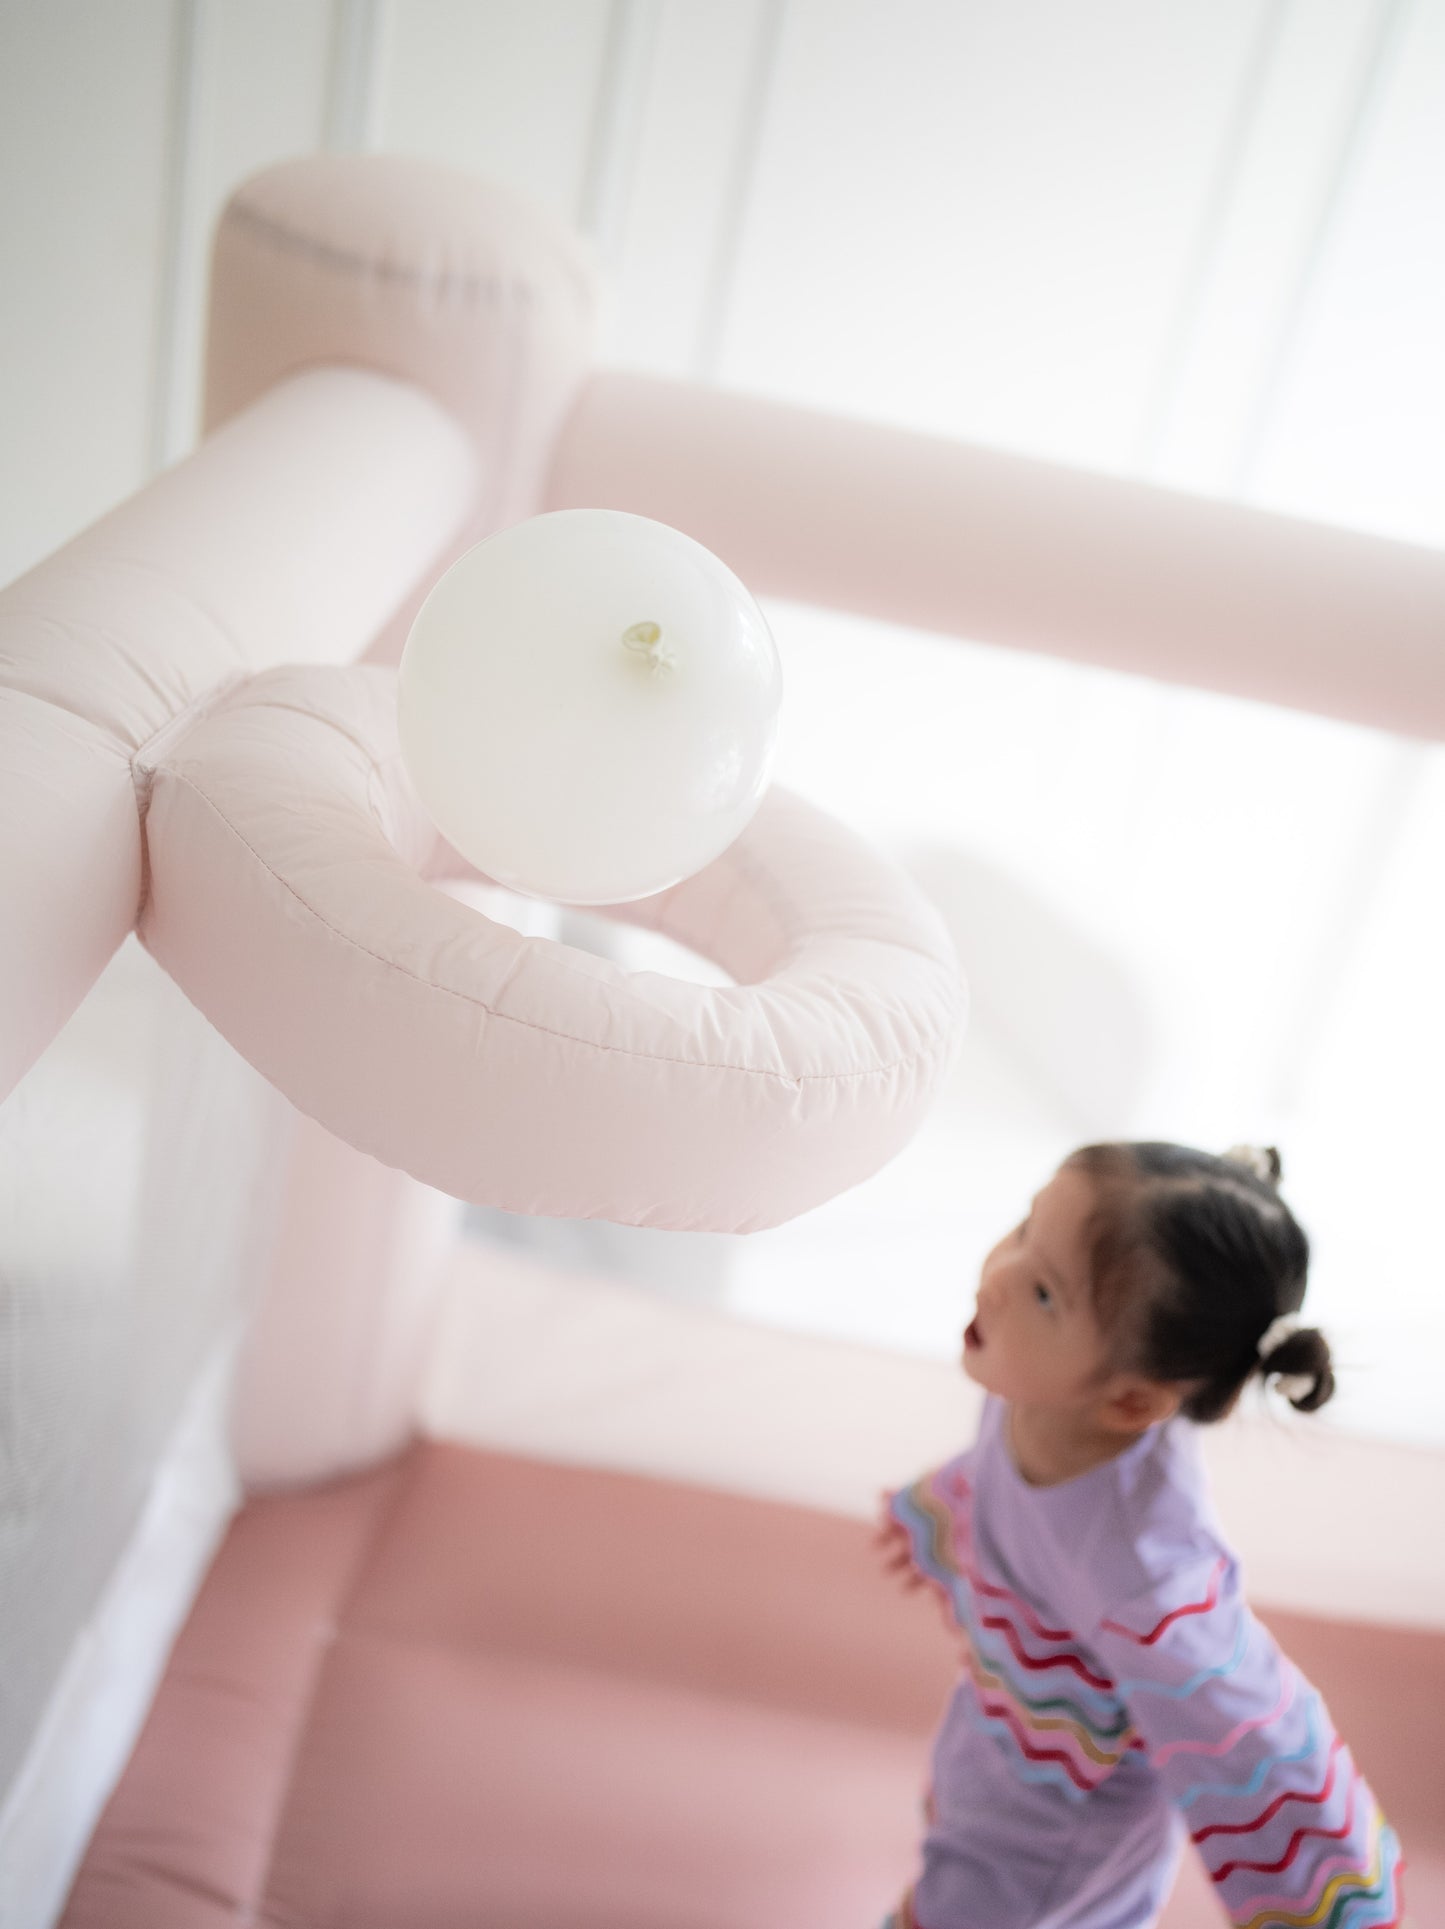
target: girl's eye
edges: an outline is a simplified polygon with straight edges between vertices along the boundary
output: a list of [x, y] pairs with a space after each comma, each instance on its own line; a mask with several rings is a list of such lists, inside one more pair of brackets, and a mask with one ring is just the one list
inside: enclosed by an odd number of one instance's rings
[[1049, 1288], [1041, 1282], [1036, 1282], [1033, 1289], [1037, 1301], [1041, 1306], [1051, 1307], [1053, 1303], [1053, 1297]]

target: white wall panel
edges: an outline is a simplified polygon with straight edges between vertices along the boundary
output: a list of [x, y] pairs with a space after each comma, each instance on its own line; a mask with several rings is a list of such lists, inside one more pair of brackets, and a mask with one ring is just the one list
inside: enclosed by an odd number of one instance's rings
[[1445, 542], [1445, 133], [1445, 0], [1417, 0], [1400, 10], [1400, 29], [1369, 131], [1319, 270], [1317, 292], [1282, 380], [1256, 494], [1271, 504], [1424, 543]]
[[193, 161], [201, 180], [201, 201], [216, 210], [235, 185], [250, 174], [282, 158], [310, 152], [321, 146], [332, 39], [332, 7], [327, 0], [211, 0], [206, 50], [208, 93], [203, 141]]
[[1445, 902], [1439, 885], [1445, 841], [1445, 753], [1416, 752], [1412, 805], [1397, 836], [1380, 852], [1371, 890], [1357, 896], [1352, 937], [1334, 999], [1303, 1066], [1297, 1152], [1312, 1180], [1302, 1205], [1311, 1210], [1317, 1239], [1312, 1304], [1337, 1338], [1345, 1366], [1338, 1417], [1367, 1431], [1445, 1445], [1445, 1405], [1440, 1395], [1441, 1316], [1440, 1198], [1445, 1154]]
[[1112, 0], [1082, 8], [1063, 0], [1022, 0], [1010, 5], [913, 0], [886, 9], [858, 0], [796, 0], [788, 10], [722, 363], [726, 381], [920, 427], [1103, 466], [1123, 466], [1135, 445], [1213, 179], [1221, 135], [1247, 71], [1262, 0], [1226, 0], [1204, 9]]
[[[1383, 743], [1373, 766], [1325, 768], [1308, 788], [1335, 821], [1312, 841], [1332, 887], [1313, 928], [1313, 953], [1296, 960], [1294, 1010], [1281, 1006], [1275, 1033], [1283, 1103], [1317, 1246], [1313, 1305], [1337, 1338], [1348, 1367], [1335, 1417], [1342, 1423], [1419, 1439], [1445, 1439], [1445, 1416], [1428, 1363], [1438, 1348], [1439, 1308], [1432, 1199], [1445, 1153], [1445, 1031], [1438, 987], [1445, 982], [1445, 917], [1440, 896], [1440, 854], [1445, 848], [1445, 752]], [[1286, 510], [1425, 543], [1445, 541], [1445, 45], [1442, 0], [1377, 0], [1356, 41], [1351, 86], [1341, 92], [1330, 200], [1294, 227], [1305, 278], [1292, 326], [1258, 394], [1259, 442], [1235, 472], [1253, 498]], [[1292, 890], [1298, 854], [1286, 847], [1282, 882]]]
[[661, 10], [624, 229], [611, 271], [613, 282], [601, 350], [608, 362], [684, 378], [712, 373], [705, 365], [715, 309], [725, 302], [734, 263], [730, 244], [754, 163], [756, 94], [765, 81], [769, 53], [776, 34], [777, 0], [716, 0], [711, 4], [673, 0]]
[[[968, 872], [984, 864], [1049, 906], [1063, 928], [1127, 975], [1153, 1040], [1146, 1075], [1127, 1093], [1091, 1071], [1097, 1042], [1085, 1032], [1049, 1038], [1053, 1084], [1063, 1092], [1094, 1084], [1100, 1106], [1074, 1108], [1080, 1130], [1232, 1139], [1278, 1122], [1282, 1057], [1294, 1040], [1293, 1021], [1333, 928], [1339, 879], [1362, 859], [1360, 805], [1396, 752], [1382, 736], [1252, 703], [1161, 690], [1147, 681], [780, 607], [775, 616], [789, 687], [779, 778], [898, 846], [932, 851], [933, 890], [947, 893], [947, 851], [955, 852], [965, 903]], [[1028, 1007], [1011, 1015], [1025, 1033], [1030, 1013], [1063, 999], [1078, 956], [1062, 941], [1030, 961]], [[966, 959], [977, 934], [961, 931]]]
[[585, 203], [601, 104], [598, 98], [614, 11], [605, 0], [403, 0], [390, 9], [377, 124], [377, 145], [384, 150], [421, 156], [496, 178], [533, 193], [564, 219], [578, 221]]
[[88, 0], [24, 0], [0, 7], [0, 419], [3, 423], [4, 513], [0, 517], [0, 581], [8, 581], [139, 486], [147, 473], [158, 306], [156, 268], [163, 236], [174, 9], [168, 0], [130, 0], [126, 6], [99, 6]]
[[160, 265], [161, 284], [171, 305], [171, 350], [154, 442], [159, 459], [169, 462], [193, 446], [198, 430], [208, 258], [213, 227], [229, 194], [245, 177], [280, 159], [317, 150], [323, 143], [332, 44], [332, 10], [327, 0], [201, 0], [195, 9], [186, 148], [176, 155], [170, 186], [174, 210], [170, 259]]
[[1162, 482], [1228, 495], [1249, 484], [1258, 434], [1268, 428], [1276, 378], [1295, 347], [1295, 332], [1309, 314], [1317, 250], [1326, 245], [1346, 179], [1352, 131], [1367, 111], [1375, 61], [1387, 54], [1397, 0], [1271, 0], [1258, 87], [1232, 157], [1221, 223], [1200, 269], [1194, 304], [1185, 316], [1175, 379], [1159, 400], [1159, 416], [1147, 466]]

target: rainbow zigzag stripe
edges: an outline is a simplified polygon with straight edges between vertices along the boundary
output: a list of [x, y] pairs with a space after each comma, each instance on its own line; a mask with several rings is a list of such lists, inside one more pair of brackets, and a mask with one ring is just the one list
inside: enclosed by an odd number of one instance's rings
[[1352, 1852], [1322, 1862], [1315, 1873], [1317, 1889], [1310, 1899], [1278, 1894], [1256, 1894], [1230, 1911], [1239, 1929], [1396, 1929], [1403, 1916], [1398, 1876], [1405, 1867], [1398, 1840], [1377, 1806], [1371, 1816], [1369, 1867], [1361, 1871]]
[[922, 1929], [914, 1912], [913, 1903], [914, 1890], [910, 1887], [901, 1899], [897, 1909], [886, 1918], [880, 1929]]
[[916, 1567], [944, 1598], [962, 1634], [962, 1662], [973, 1688], [977, 1722], [1000, 1739], [1009, 1738], [1021, 1759], [1021, 1773], [1026, 1780], [1051, 1783], [1076, 1800], [1096, 1789], [1126, 1755], [1143, 1747], [1111, 1682], [1087, 1659], [1070, 1630], [1049, 1628], [1020, 1596], [983, 1576], [973, 1564], [969, 1520], [970, 1489], [964, 1477], [953, 1469], [941, 1476], [926, 1476], [893, 1498], [892, 1513], [908, 1529]]
[[[1150, 1758], [1156, 1770], [1182, 1756], [1186, 1778], [1174, 1792], [1190, 1823], [1192, 1837], [1238, 1929], [1393, 1929], [1401, 1920], [1400, 1876], [1404, 1866], [1398, 1841], [1331, 1724], [1320, 1697], [1272, 1645], [1279, 1671], [1280, 1697], [1270, 1710], [1240, 1721], [1216, 1741], [1176, 1739], [1161, 1743]], [[1249, 1629], [1267, 1639], [1245, 1611], [1226, 1658], [1173, 1684], [1148, 1676], [1115, 1682], [1069, 1629], [1047, 1626], [1031, 1604], [979, 1571], [972, 1536], [972, 1486], [959, 1468], [949, 1465], [893, 1496], [892, 1513], [908, 1532], [914, 1565], [942, 1598], [961, 1634], [963, 1666], [974, 1691], [968, 1718], [996, 1740], [1013, 1744], [1023, 1779], [1053, 1784], [1072, 1800], [1083, 1800], [1132, 1751], [1146, 1746], [1132, 1725], [1124, 1693], [1149, 1695], [1165, 1706], [1182, 1704], [1209, 1683], [1235, 1674], [1250, 1644]], [[1171, 1628], [1220, 1612], [1226, 1561], [1218, 1562], [1199, 1598], [1182, 1604], [1145, 1631], [1106, 1621], [1101, 1626], [1143, 1655], [1164, 1641]], [[1303, 1746], [1271, 1752], [1243, 1779], [1223, 1766], [1245, 1736], [1274, 1726], [1299, 1701], [1307, 1737]], [[1290, 1832], [1282, 1854], [1251, 1860], [1248, 1842], [1276, 1823]], [[1278, 1790], [1278, 1770], [1310, 1763], [1314, 1772], [1304, 1787]], [[1258, 1811], [1242, 1816], [1229, 1803], [1266, 1791]], [[1198, 1778], [1206, 1758], [1218, 1759], [1228, 1779]], [[1345, 1792], [1343, 1820], [1327, 1827], [1327, 1808]], [[1279, 1889], [1291, 1868], [1297, 1880], [1292, 1894]]]

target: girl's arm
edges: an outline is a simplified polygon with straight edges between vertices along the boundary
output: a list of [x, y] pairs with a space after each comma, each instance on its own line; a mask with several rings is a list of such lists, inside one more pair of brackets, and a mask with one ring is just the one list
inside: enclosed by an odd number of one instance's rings
[[892, 1494], [886, 1493], [880, 1497], [880, 1509], [873, 1536], [874, 1546], [886, 1571], [897, 1577], [905, 1589], [912, 1590], [924, 1585], [924, 1579], [914, 1564], [910, 1537], [904, 1525], [892, 1512]]
[[1167, 1582], [1104, 1615], [1089, 1640], [1117, 1688], [1153, 1767], [1165, 1782], [1231, 1920], [1242, 1929], [1380, 1929], [1402, 1923], [1400, 1846], [1318, 1692], [1291, 1663], [1244, 1603], [1235, 1562], [1223, 1552], [1172, 1574]]
[[896, 1575], [907, 1590], [928, 1586], [938, 1595], [950, 1615], [958, 1617], [954, 1591], [961, 1579], [956, 1556], [958, 1533], [952, 1510], [956, 1504], [953, 1477], [969, 1457], [964, 1454], [923, 1475], [907, 1487], [882, 1493], [873, 1541], [887, 1570]]

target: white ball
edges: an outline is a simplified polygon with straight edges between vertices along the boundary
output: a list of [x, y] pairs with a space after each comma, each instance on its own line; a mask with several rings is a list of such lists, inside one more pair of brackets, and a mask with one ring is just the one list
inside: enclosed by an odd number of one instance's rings
[[620, 903], [654, 894], [701, 870], [736, 839], [763, 800], [775, 752], [782, 684], [777, 649], [759, 607], [737, 577], [703, 546], [661, 522], [613, 510], [575, 509], [542, 515], [496, 534], [463, 555], [437, 583], [417, 615], [401, 659], [398, 698], [401, 752], [417, 792], [444, 836], [482, 873], [513, 890], [577, 905]]

